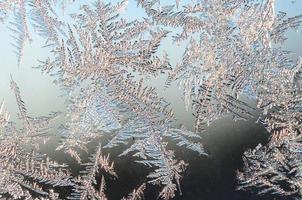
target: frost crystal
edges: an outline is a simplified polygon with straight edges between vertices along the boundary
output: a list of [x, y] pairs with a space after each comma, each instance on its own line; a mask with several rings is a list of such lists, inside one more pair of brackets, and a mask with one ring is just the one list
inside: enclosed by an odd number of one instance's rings
[[258, 106], [266, 116], [258, 118], [272, 135], [267, 147], [260, 146], [256, 149], [247, 151], [244, 157], [244, 171], [238, 173], [239, 189], [247, 189], [258, 188], [260, 194], [271, 193], [286, 196], [294, 195], [301, 197], [299, 164], [301, 165], [300, 137], [301, 131], [301, 59], [296, 63], [292, 60], [289, 52], [280, 47], [286, 39], [285, 33], [289, 29], [297, 29], [301, 22], [301, 15], [287, 18], [285, 12], [275, 13], [274, 0], [249, 1], [243, 0], [225, 1], [217, 0], [209, 1], [205, 0], [189, 3], [182, 8], [175, 10], [174, 6], [158, 6], [158, 1], [138, 1], [155, 23], [178, 29], [173, 37], [176, 44], [182, 43], [188, 44], [184, 52], [182, 60], [168, 76], [167, 85], [176, 80], [183, 88], [186, 107], [192, 105], [196, 118], [196, 130], [202, 131], [204, 127], [219, 117], [229, 115], [236, 119], [245, 119], [253, 117], [253, 108], [243, 101], [241, 97], [257, 98]]
[[[269, 82], [263, 84], [263, 89], [262, 100], [259, 106], [264, 108], [268, 114], [266, 118], [262, 121], [268, 131], [272, 134], [267, 148], [260, 145], [255, 149], [245, 152], [244, 159], [244, 168], [242, 172], [238, 172], [239, 188], [246, 190], [254, 188], [258, 189], [258, 194], [263, 194], [268, 193], [291, 198], [301, 197], [301, 192], [302, 176], [301, 170], [302, 154], [301, 138], [302, 126], [301, 122], [302, 118], [301, 112], [302, 104], [302, 64], [300, 59], [291, 69], [282, 69], [278, 72], [280, 76], [275, 74], [269, 78]], [[284, 81], [280, 84], [280, 78], [282, 76]]]
[[[0, 198], [25, 199], [58, 199], [63, 198], [58, 188], [67, 188], [72, 190], [67, 199], [92, 199], [107, 200], [105, 174], [118, 179], [113, 162], [109, 160], [109, 155], [102, 155], [102, 148], [124, 147], [120, 156], [134, 156], [136, 161], [153, 170], [147, 176], [147, 183], [143, 183], [122, 200], [136, 200], [143, 199], [147, 184], [160, 186], [159, 198], [166, 200], [173, 198], [178, 190], [181, 195], [181, 181], [183, 173], [188, 164], [177, 158], [168, 145], [172, 139], [180, 148], [186, 148], [206, 156], [198, 133], [219, 117], [230, 116], [236, 119], [247, 119], [253, 117], [255, 109], [243, 100], [245, 97], [257, 99], [257, 107], [265, 114], [257, 120], [271, 133], [270, 142], [265, 146], [260, 144], [253, 150], [246, 151], [244, 155], [244, 168], [238, 171], [238, 189], [247, 190], [255, 190], [259, 193], [301, 198], [301, 146], [302, 60], [292, 60], [289, 52], [284, 50], [282, 45], [287, 39], [285, 34], [288, 29], [297, 29], [301, 22], [301, 16], [287, 17], [285, 12], [275, 13], [275, 0], [203, 0], [187, 2], [176, 0], [174, 5], [167, 5], [161, 0], [137, 0], [137, 5], [145, 10], [147, 17], [130, 21], [121, 17], [120, 13], [126, 11], [128, 0], [123, 0], [114, 5], [100, 0], [88, 5], [80, 3], [80, 9], [66, 20], [59, 19], [67, 16], [57, 11], [56, 3], [61, 3], [63, 9], [69, 2], [56, 0], [1, 0], [0, 5], [0, 21], [10, 20], [9, 28], [13, 38], [18, 65], [21, 64], [26, 42], [32, 40], [31, 31], [45, 39], [45, 46], [50, 48], [51, 57], [39, 63], [41, 71], [50, 75], [65, 94], [67, 111], [63, 114], [64, 120], [57, 130], [62, 137], [56, 149], [63, 151], [86, 168], [76, 177], [72, 176], [65, 164], [60, 164], [39, 153], [39, 144], [50, 137], [50, 131], [53, 120], [61, 114], [56, 111], [48, 116], [30, 117], [17, 84], [11, 77], [11, 88], [15, 95], [22, 127], [18, 127], [10, 118], [2, 103], [0, 109], [0, 190]], [[176, 119], [169, 103], [157, 93], [156, 89], [145, 84], [144, 80], [157, 76], [161, 73], [168, 73], [166, 86], [176, 82], [182, 87], [186, 108], [192, 107], [196, 119], [195, 132], [188, 131], [185, 127], [175, 128]], [[181, 61], [175, 67], [171, 67], [168, 54], [159, 52], [162, 42], [166, 37], [172, 39], [175, 45], [185, 46]], [[103, 146], [99, 145], [85, 164], [80, 152], [88, 152], [87, 145], [96, 140], [101, 140], [105, 137], [110, 140]]]
[[[50, 118], [29, 118], [26, 113], [26, 109], [22, 100], [19, 89], [16, 83], [12, 79], [12, 87], [15, 93], [20, 113], [24, 128], [19, 129], [15, 124], [9, 121], [9, 114], [4, 111], [4, 103], [1, 107], [0, 118], [1, 125], [0, 136], [0, 169], [1, 173], [0, 180], [0, 194], [13, 199], [30, 198], [34, 195], [39, 195], [46, 198], [51, 198], [50, 196], [55, 195], [49, 190], [44, 190], [42, 186], [47, 185], [55, 187], [64, 187], [73, 185], [71, 177], [65, 165], [61, 165], [54, 161], [52, 161], [46, 156], [35, 153], [38, 145], [38, 140], [44, 139], [46, 127]], [[25, 150], [24, 145], [28, 144], [31, 146], [31, 151]], [[37, 131], [43, 130], [43, 134]]]

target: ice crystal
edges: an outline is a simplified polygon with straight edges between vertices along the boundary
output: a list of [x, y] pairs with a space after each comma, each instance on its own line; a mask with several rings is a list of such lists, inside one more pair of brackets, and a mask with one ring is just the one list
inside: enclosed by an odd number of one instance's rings
[[[64, 34], [62, 30], [63, 23], [59, 21], [54, 10], [55, 4], [60, 2], [59, 1], [45, 0], [4, 0], [0, 2], [0, 20], [3, 21], [12, 14], [14, 15], [14, 19], [10, 23], [10, 29], [15, 42], [13, 45], [15, 48], [15, 52], [17, 56], [18, 65], [20, 65], [22, 60], [25, 43], [32, 40], [30, 30], [30, 23], [35, 31], [35, 32], [47, 39], [45, 43], [46, 45], [57, 44], [59, 39], [59, 34]], [[61, 1], [62, 5], [64, 4], [64, 1]]]
[[132, 193], [127, 196], [129, 197], [125, 197], [121, 200], [142, 200], [143, 198], [143, 194], [146, 187], [146, 184], [145, 183], [143, 184], [136, 189], [134, 189]]
[[[301, 138], [302, 126], [301, 121], [302, 95], [301, 73], [302, 71], [300, 59], [291, 69], [282, 69], [278, 72], [281, 76], [276, 75], [269, 77], [269, 82], [266, 83], [261, 95], [263, 100], [259, 103], [268, 113], [266, 118], [262, 122], [270, 133], [272, 134], [268, 145], [268, 147], [259, 145], [256, 149], [245, 152], [244, 157], [244, 170], [238, 173], [239, 189], [250, 190], [255, 187], [259, 194], [273, 194], [290, 198], [297, 198], [301, 197], [301, 185], [302, 181], [301, 172], [302, 153], [301, 148]], [[282, 83], [280, 86], [280, 76], [284, 77]]]
[[23, 100], [22, 100], [20, 91], [18, 86], [16, 82], [12, 79], [11, 80], [11, 88], [13, 91], [15, 95], [16, 100], [19, 111], [19, 115], [24, 127], [22, 130], [26, 135], [29, 141], [30, 139], [31, 143], [37, 146], [37, 140], [43, 138], [44, 142], [48, 139], [48, 138], [47, 134], [50, 128], [50, 124], [55, 118], [61, 114], [60, 112], [54, 112], [49, 115], [50, 116], [31, 117], [27, 114], [27, 110]]
[[188, 44], [184, 52], [182, 60], [170, 74], [166, 84], [169, 84], [175, 80], [179, 82], [184, 91], [185, 102], [187, 107], [193, 102], [193, 109], [196, 113], [196, 129], [203, 130], [205, 125], [224, 115], [230, 115], [236, 118], [241, 118], [245, 119], [252, 116], [251, 109], [248, 105], [240, 100], [240, 96], [257, 96], [257, 86], [260, 80], [259, 77], [267, 68], [271, 69], [282, 63], [282, 60], [268, 63], [270, 59], [275, 61], [277, 54], [273, 53], [277, 50], [272, 47], [272, 43], [281, 43], [286, 39], [284, 33], [290, 28], [296, 29], [301, 21], [301, 16], [297, 16], [290, 18], [286, 18], [286, 13], [280, 13], [275, 17], [274, 0], [253, 1], [237, 0], [227, 2], [218, 0], [210, 1], [203, 1], [189, 3], [180, 10], [175, 10], [173, 6], [167, 6], [157, 7], [155, 1], [144, 1], [140, 3], [146, 12], [156, 23], [172, 27], [180, 28], [181, 32], [177, 33], [173, 36], [175, 42]]
[[[51, 122], [61, 113], [55, 112], [48, 116], [30, 117], [17, 84], [11, 77], [11, 87], [15, 96], [22, 126], [21, 128], [12, 122], [2, 102], [0, 109], [0, 196], [16, 199], [24, 198], [57, 199], [62, 198], [55, 187], [69, 187], [72, 191], [68, 199], [107, 199], [106, 191], [105, 174], [118, 178], [114, 165], [109, 159], [109, 155], [102, 155], [102, 148], [125, 147], [119, 156], [132, 156], [138, 162], [154, 170], [147, 175], [147, 181], [122, 200], [141, 200], [147, 183], [160, 186], [159, 198], [166, 200], [173, 198], [177, 190], [181, 195], [180, 182], [184, 171], [188, 164], [176, 157], [173, 150], [168, 148], [171, 139], [179, 146], [192, 150], [202, 155], [206, 154], [200, 141], [201, 137], [198, 133], [217, 118], [231, 116], [235, 119], [247, 119], [253, 117], [255, 108], [246, 103], [242, 97], [254, 97], [257, 101], [257, 106], [263, 113], [258, 120], [271, 134], [270, 140], [267, 146], [259, 145], [253, 150], [248, 150], [244, 156], [244, 168], [238, 171], [239, 189], [256, 189], [259, 194], [271, 193], [286, 197], [301, 197], [301, 116], [302, 60], [294, 62], [281, 45], [287, 40], [285, 33], [289, 29], [297, 29], [301, 22], [301, 16], [288, 17], [284, 12], [276, 13], [273, 0], [205, 0], [186, 2], [176, 0], [174, 5], [167, 5], [159, 0], [137, 0], [137, 4], [145, 10], [147, 18], [130, 21], [121, 17], [120, 13], [126, 10], [129, 1], [123, 0], [115, 5], [98, 0], [91, 4], [85, 4], [66, 21], [61, 20], [56, 7], [56, 3], [62, 3], [62, 7], [66, 7], [66, 2], [57, 0], [1, 0], [0, 5], [0, 21], [11, 20], [9, 26], [13, 39], [18, 62], [20, 66], [26, 42], [32, 40], [31, 31], [43, 37], [52, 55], [48, 59], [39, 62], [41, 71], [51, 75], [55, 82], [65, 93], [67, 110], [58, 131], [62, 137], [56, 149], [67, 153], [85, 168], [77, 177], [73, 177], [68, 171], [65, 164], [60, 164], [44, 155], [38, 153], [40, 141], [50, 137]], [[183, 125], [179, 128], [173, 127], [176, 121], [171, 105], [157, 93], [155, 88], [145, 85], [144, 81], [161, 73], [168, 73], [167, 86], [177, 81], [183, 90], [186, 107], [192, 106], [196, 121], [195, 132], [188, 131]], [[158, 51], [162, 41], [169, 36], [176, 45], [182, 44], [186, 46], [180, 62], [171, 70], [168, 53]], [[105, 137], [110, 139], [103, 147], [99, 144], [87, 163], [83, 163], [79, 150], [88, 153], [88, 143]]]
[[[33, 141], [42, 136], [40, 135], [32, 135], [32, 132], [24, 131], [27, 130], [23, 128], [19, 129], [14, 123], [10, 122], [8, 113], [4, 111], [3, 105], [2, 103], [1, 114], [0, 147], [1, 152], [0, 157], [1, 162], [0, 167], [1, 174], [0, 183], [0, 194], [13, 199], [30, 198], [34, 195], [43, 197], [46, 199], [51, 196], [55, 195], [52, 191], [43, 189], [42, 186], [49, 185], [55, 187], [64, 187], [73, 185], [71, 177], [65, 166], [51, 160], [46, 156], [35, 152], [36, 148], [32, 148], [32, 151], [25, 150], [24, 145], [29, 144], [37, 145], [39, 143]], [[26, 113], [23, 102], [17, 98], [18, 105], [20, 102], [20, 112]], [[18, 88], [16, 84], [14, 89]], [[16, 96], [20, 95], [19, 92]]]
[[155, 75], [162, 71], [169, 69], [169, 64], [165, 58], [161, 61], [156, 53], [161, 40], [166, 36], [167, 32], [161, 29], [151, 30], [152, 25], [148, 20], [127, 22], [118, 16], [121, 5], [114, 6], [98, 1], [93, 7], [84, 5], [82, 9], [84, 14], [72, 15], [78, 25], [69, 26], [67, 41], [62, 41], [61, 45], [54, 50], [56, 59], [42, 63], [42, 70], [46, 72], [55, 71], [58, 78], [56, 82], [66, 90], [70, 100], [68, 116], [70, 120], [64, 128], [67, 140], [63, 140], [58, 149], [64, 149], [80, 162], [76, 149], [86, 149], [85, 144], [95, 138], [101, 136], [103, 131], [118, 130], [113, 139], [104, 147], [111, 148], [121, 144], [130, 144], [132, 137], [136, 141], [120, 155], [126, 155], [133, 152], [135, 157], [139, 157], [141, 163], [158, 168], [156, 172], [149, 174], [150, 183], [159, 184], [164, 186], [160, 196], [166, 199], [173, 197], [185, 165], [184, 161], [177, 161], [172, 150], [167, 150], [163, 137], [170, 137], [178, 141], [178, 145], [186, 147], [205, 155], [201, 144], [190, 142], [186, 137], [201, 138], [198, 135], [185, 130], [172, 128], [172, 124], [175, 120], [173, 113], [168, 103], [158, 96], [154, 88], [143, 86], [143, 79], [138, 82], [134, 81], [130, 73], [136, 71], [143, 75]]
[[[299, 148], [299, 141], [301, 130], [301, 60], [295, 65], [288, 52], [277, 46], [286, 40], [285, 32], [290, 29], [297, 29], [301, 22], [301, 15], [288, 18], [285, 12], [275, 13], [274, 0], [252, 1], [220, 1], [220, 0], [192, 2], [177, 10], [172, 6], [159, 6], [158, 1], [149, 1], [138, 1], [155, 23], [180, 29], [180, 33], [175, 33], [173, 37], [176, 44], [181, 43], [187, 44], [182, 60], [169, 75], [167, 82], [178, 81], [183, 88], [186, 106], [192, 105], [196, 118], [196, 130], [203, 130], [205, 126], [221, 116], [230, 115], [236, 118], [244, 118], [253, 117], [253, 109], [239, 97], [244, 96], [256, 98], [258, 102], [258, 106], [266, 116], [258, 118], [272, 135], [268, 146], [247, 151], [244, 158], [245, 162], [243, 173], [239, 173], [239, 189], [259, 188], [262, 195], [270, 192], [284, 196], [289, 196], [294, 194], [300, 197], [300, 174], [296, 166], [301, 165]], [[278, 145], [275, 144], [277, 139]]]
[[[105, 192], [106, 190], [106, 184], [105, 179], [103, 175], [100, 176], [101, 168], [106, 173], [116, 178], [118, 176], [114, 170], [114, 163], [108, 164], [110, 163], [109, 158], [109, 153], [107, 156], [103, 156], [101, 150], [101, 144], [99, 144], [95, 153], [89, 157], [90, 162], [83, 164], [85, 166], [85, 170], [81, 172], [81, 176], [74, 179], [76, 184], [71, 195], [68, 199], [84, 199], [82, 200], [89, 199], [106, 200], [108, 199]], [[143, 184], [131, 192], [126, 198], [122, 198], [122, 200], [138, 200], [142, 199], [143, 193], [145, 189], [145, 184]], [[97, 180], [97, 177], [100, 177], [100, 180]]]
[[[96, 175], [100, 172], [99, 168], [104, 166], [107, 161], [107, 159], [105, 163], [101, 154], [101, 147], [100, 144], [96, 151], [90, 158], [91, 162], [83, 164], [85, 165], [85, 170], [81, 172], [81, 176], [75, 179], [76, 184], [77, 184], [75, 188], [74, 187], [73, 192], [69, 198], [70, 199], [90, 199], [107, 200], [107, 198], [105, 192], [105, 180], [103, 176], [101, 176], [101, 182], [98, 189], [94, 188], [97, 184]], [[115, 175], [115, 173], [112, 168], [111, 170], [110, 168], [110, 173]]]

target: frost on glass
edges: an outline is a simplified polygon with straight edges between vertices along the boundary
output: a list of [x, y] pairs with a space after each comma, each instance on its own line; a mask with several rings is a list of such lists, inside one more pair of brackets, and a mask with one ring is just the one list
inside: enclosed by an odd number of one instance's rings
[[[289, 17], [284, 12], [276, 13], [274, 0], [214, 0], [184, 1], [176, 0], [172, 6], [161, 0], [137, 0], [137, 6], [145, 11], [147, 17], [131, 21], [122, 17], [120, 13], [125, 11], [129, 2], [124, 0], [114, 4], [99, 0], [84, 4], [64, 21], [56, 5], [64, 9], [74, 1], [46, 0], [1, 0], [0, 5], [0, 23], [8, 21], [13, 47], [17, 56], [17, 64], [21, 65], [25, 45], [33, 39], [32, 35], [36, 34], [42, 37], [51, 55], [37, 66], [42, 72], [52, 76], [55, 84], [59, 86], [65, 94], [66, 112], [54, 112], [47, 116], [33, 117], [29, 116], [19, 87], [11, 76], [11, 89], [15, 96], [21, 123], [21, 127], [10, 121], [10, 116], [3, 102], [0, 109], [0, 194], [2, 198], [25, 199], [61, 199], [60, 191], [70, 189], [69, 199], [107, 199], [105, 177], [119, 178], [110, 155], [101, 153], [103, 149], [122, 147], [121, 156], [132, 156], [135, 161], [153, 170], [146, 176], [146, 182], [139, 185], [122, 199], [133, 200], [143, 199], [145, 187], [157, 185], [159, 189], [158, 198], [166, 200], [173, 198], [178, 191], [181, 195], [181, 180], [188, 163], [177, 158], [169, 145], [173, 140], [179, 148], [185, 148], [196, 152], [200, 155], [207, 155], [200, 141], [200, 134], [212, 121], [225, 116], [231, 116], [235, 119], [248, 119], [254, 117], [255, 108], [249, 105], [243, 98], [252, 98], [257, 100], [257, 106], [263, 113], [258, 120], [271, 134], [268, 145], [258, 145], [255, 149], [246, 151], [243, 158], [245, 166], [237, 171], [238, 189], [255, 191], [259, 194], [273, 194], [301, 198], [301, 129], [302, 77], [301, 60], [294, 61], [282, 45], [287, 39], [285, 34], [288, 29], [297, 29], [301, 22], [301, 16]], [[156, 89], [145, 84], [145, 80], [151, 77], [156, 77], [162, 73], [167, 74], [166, 88], [175, 82], [182, 88], [186, 108], [191, 107], [196, 120], [194, 132], [187, 130], [184, 126], [174, 127], [176, 120], [171, 105], [157, 93]], [[66, 164], [59, 163], [39, 153], [40, 145], [52, 136], [51, 130], [56, 130], [62, 138], [56, 149], [64, 152], [85, 168], [74, 178]], [[175, 66], [171, 66], [168, 53], [162, 52], [160, 47], [165, 38], [172, 39], [176, 48], [181, 45], [185, 47], [181, 61]], [[98, 140], [102, 141], [86, 163], [79, 152], [88, 152], [88, 143]], [[52, 123], [58, 117], [63, 117], [65, 122], [55, 129]]]
[[[15, 123], [9, 121], [9, 114], [4, 107], [4, 103], [2, 103], [0, 115], [0, 135], [1, 150], [0, 157], [1, 162], [0, 167], [1, 172], [0, 183], [0, 193], [3, 197], [16, 199], [27, 198], [32, 198], [33, 194], [42, 196], [46, 199], [56, 199], [57, 195], [53, 189], [45, 190], [41, 186], [46, 185], [54, 187], [65, 187], [73, 185], [72, 178], [68, 170], [66, 165], [57, 163], [48, 157], [37, 152], [37, 148], [39, 148], [39, 143], [47, 138], [45, 136], [47, 133], [48, 125], [54, 116], [40, 117], [35, 117], [33, 118], [28, 116], [25, 105], [22, 99], [18, 85], [12, 79], [11, 84], [12, 89], [15, 94], [17, 103], [19, 110], [19, 114], [22, 125], [20, 129]], [[24, 149], [26, 145], [28, 149]]]
[[285, 13], [275, 13], [274, 4], [274, 0], [251, 1], [241, 0], [220, 1], [222, 0], [184, 2], [182, 8], [177, 8], [172, 5], [161, 5], [161, 1], [138, 1], [155, 23], [178, 29], [178, 31], [172, 36], [176, 45], [187, 44], [183, 56], [182, 61], [176, 65], [172, 72], [169, 72], [168, 84], [174, 81], [178, 82], [183, 90], [185, 101], [187, 107], [192, 106], [196, 116], [196, 129], [202, 131], [206, 125], [212, 122], [217, 118], [228, 115], [236, 119], [246, 119], [253, 116], [253, 108], [240, 99], [243, 97], [258, 97], [258, 86], [267, 70], [272, 70], [283, 65], [283, 61], [279, 60], [283, 53], [282, 49], [272, 47], [272, 44], [278, 44], [286, 41], [285, 31], [291, 28], [297, 29], [301, 21], [301, 16], [287, 18]]
[[[302, 159], [301, 155], [302, 151], [301, 140], [302, 124], [301, 126], [302, 114], [302, 86], [301, 82], [302, 78], [302, 63], [300, 60], [288, 69], [281, 69], [268, 80], [264, 81], [262, 88], [266, 92], [262, 94], [264, 100], [258, 103], [264, 108], [265, 112], [268, 112], [267, 116], [262, 122], [268, 131], [272, 134], [268, 145], [263, 147], [260, 143], [254, 150], [248, 150], [244, 155], [244, 166], [243, 171], [238, 171], [238, 176], [239, 184], [238, 189], [249, 190], [256, 188], [258, 194], [275, 194], [289, 198], [300, 198], [302, 194], [301, 191], [301, 183], [302, 179], [301, 166]], [[279, 74], [285, 78], [281, 82]]]
[[236, 119], [246, 119], [253, 116], [253, 108], [241, 100], [241, 96], [256, 98], [259, 107], [264, 115], [257, 120], [272, 134], [268, 146], [259, 145], [256, 149], [247, 151], [244, 155], [244, 169], [238, 172], [238, 189], [256, 191], [260, 194], [274, 194], [287, 197], [301, 197], [301, 151], [300, 147], [301, 125], [301, 60], [293, 60], [289, 52], [283, 49], [282, 45], [286, 39], [285, 32], [289, 29], [297, 30], [301, 22], [301, 16], [287, 17], [285, 12], [275, 13], [274, 0], [254, 1], [208, 1], [204, 0], [187, 4], [182, 9], [178, 9], [173, 6], [161, 6], [159, 1], [143, 1], [139, 2], [153, 20], [160, 25], [180, 28], [180, 32], [173, 36], [176, 44], [188, 41], [188, 45], [184, 52], [182, 61], [170, 73], [167, 84], [177, 80], [183, 90], [187, 107], [191, 105], [196, 115], [196, 129], [202, 131], [204, 127], [219, 117], [229, 115]]

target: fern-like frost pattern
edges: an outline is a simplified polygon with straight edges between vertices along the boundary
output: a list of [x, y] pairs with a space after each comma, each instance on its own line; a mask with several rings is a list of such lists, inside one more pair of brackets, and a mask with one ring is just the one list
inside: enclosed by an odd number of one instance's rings
[[[31, 117], [22, 98], [22, 90], [12, 76], [10, 86], [15, 97], [21, 123], [21, 127], [10, 120], [10, 115], [2, 101], [0, 109], [0, 197], [15, 199], [89, 199], [108, 200], [106, 178], [118, 179], [119, 175], [109, 154], [103, 154], [104, 150], [122, 146], [121, 156], [131, 156], [137, 162], [153, 170], [147, 176], [146, 182], [139, 185], [127, 195], [123, 194], [122, 200], [142, 200], [147, 187], [154, 185], [159, 186], [158, 198], [165, 200], [174, 198], [177, 193], [182, 194], [181, 180], [188, 163], [176, 156], [171, 144], [197, 152], [199, 156], [207, 155], [201, 143], [201, 132], [214, 121], [222, 117], [231, 116], [234, 120], [258, 118], [257, 122], [266, 128], [270, 135], [268, 145], [260, 144], [254, 149], [247, 150], [243, 157], [244, 167], [237, 170], [238, 190], [256, 191], [257, 196], [270, 194], [288, 198], [301, 198], [301, 180], [302, 85], [302, 59], [294, 60], [282, 45], [287, 40], [286, 33], [289, 29], [297, 30], [301, 23], [301, 16], [288, 17], [284, 12], [275, 13], [275, 0], [214, 0], [184, 1], [176, 0], [172, 6], [161, 0], [136, 0], [137, 6], [145, 11], [146, 17], [141, 19], [129, 20], [122, 17], [121, 13], [127, 11], [128, 0], [123, 0], [115, 4], [99, 0], [85, 4], [77, 1], [51, 0], [1, 0], [0, 5], [0, 22], [4, 24], [8, 20], [18, 65], [22, 65], [25, 47], [35, 33], [45, 40], [44, 46], [50, 50], [50, 57], [40, 61], [38, 67], [42, 72], [52, 76], [55, 84], [64, 92], [66, 112], [54, 112], [47, 116]], [[175, 127], [177, 121], [171, 105], [159, 95], [156, 89], [146, 84], [146, 79], [158, 77], [162, 73], [167, 75], [166, 88], [177, 82], [183, 93], [184, 105], [187, 109], [191, 108], [195, 117], [195, 131], [189, 131], [185, 126]], [[46, 155], [39, 153], [41, 143], [51, 139], [53, 130], [56, 130], [61, 138], [56, 149], [65, 153], [84, 168], [77, 176], [73, 175], [66, 164], [57, 162]], [[167, 39], [173, 40], [175, 47], [181, 45], [185, 47], [179, 63], [171, 67], [168, 53], [161, 51], [162, 42]], [[80, 8], [73, 14], [66, 16], [64, 11], [74, 1], [80, 4]], [[101, 141], [86, 162], [82, 155], [84, 153], [89, 154], [89, 145], [95, 141]], [[245, 99], [256, 99], [257, 108], [250, 106]], [[62, 118], [63, 123], [57, 128], [52, 125], [57, 118]], [[67, 197], [60, 193], [62, 188], [70, 191]], [[256, 108], [264, 114], [259, 117], [255, 115]], [[59, 13], [57, 5], [61, 5], [63, 13]]]

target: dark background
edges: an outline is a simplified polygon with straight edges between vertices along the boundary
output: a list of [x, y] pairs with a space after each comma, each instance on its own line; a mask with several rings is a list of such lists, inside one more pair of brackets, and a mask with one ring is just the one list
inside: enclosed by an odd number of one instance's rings
[[[202, 199], [205, 200], [239, 200], [272, 199], [275, 197], [269, 196], [255, 196], [252, 191], [236, 191], [236, 170], [242, 167], [242, 153], [249, 148], [253, 148], [259, 143], [266, 144], [268, 137], [268, 133], [258, 124], [252, 121], [239, 121], [235, 122], [229, 119], [223, 119], [213, 123], [203, 135], [203, 142], [205, 149], [209, 155], [208, 157], [202, 156], [185, 149], [181, 150], [177, 149], [176, 154], [177, 158], [185, 160], [189, 165], [183, 175], [181, 183], [182, 195], [181, 197], [177, 191], [177, 196], [173, 199], [196, 200]], [[108, 197], [112, 199], [119, 199], [121, 192], [125, 194], [134, 187], [144, 182], [148, 171], [146, 168], [127, 159], [116, 160], [117, 172], [120, 176], [118, 180], [112, 183], [112, 187], [108, 185]], [[145, 200], [153, 200], [157, 198], [160, 189], [148, 184], [145, 194]], [[224, 124], [222, 129], [218, 124]]]
[[[264, 200], [279, 199], [274, 196], [256, 196], [256, 191], [240, 191], [236, 190], [236, 170], [242, 169], [242, 156], [244, 151], [255, 146], [260, 143], [264, 144], [268, 141], [269, 135], [263, 127], [254, 120], [244, 121], [243, 120], [235, 121], [229, 118], [224, 118], [214, 122], [202, 134], [202, 142], [206, 151], [210, 155], [206, 156], [200, 156], [199, 154], [186, 149], [178, 147], [171, 142], [168, 148], [175, 150], [176, 159], [181, 159], [189, 164], [183, 175], [181, 182], [182, 196], [177, 190], [175, 200], [256, 200]], [[115, 179], [103, 173], [106, 181], [106, 194], [109, 199], [117, 200], [123, 197], [143, 183], [147, 183], [148, 179], [146, 177], [152, 170], [141, 164], [135, 162], [135, 159], [131, 157], [121, 157], [117, 156], [127, 147], [123, 146], [117, 148], [101, 150], [103, 154], [110, 153], [111, 161], [115, 161], [115, 169], [118, 175], [118, 179]], [[50, 156], [61, 162], [67, 163], [71, 168], [72, 173], [76, 176], [84, 167], [78, 164], [71, 158], [62, 152], [50, 150], [52, 145], [48, 145], [47, 149], [45, 149]], [[148, 183], [145, 192], [145, 200], [153, 200], [157, 199], [161, 188]], [[89, 146], [89, 154], [94, 152], [99, 141], [94, 141]], [[82, 153], [83, 163], [88, 162], [88, 155]], [[66, 188], [63, 193], [67, 195], [71, 192]], [[105, 145], [107, 139], [103, 138], [102, 140]]]

